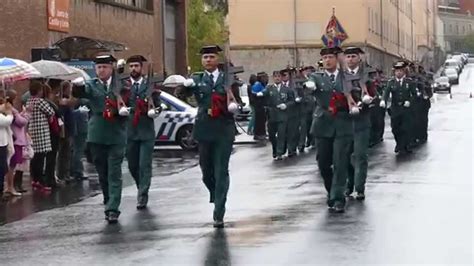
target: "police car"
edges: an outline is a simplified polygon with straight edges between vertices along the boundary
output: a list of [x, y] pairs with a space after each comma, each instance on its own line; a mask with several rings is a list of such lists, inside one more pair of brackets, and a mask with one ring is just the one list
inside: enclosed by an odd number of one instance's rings
[[192, 138], [192, 134], [195, 118], [197, 114], [197, 108], [193, 107], [185, 102], [166, 92], [162, 91], [160, 97], [162, 104], [166, 105], [166, 107], [154, 121], [154, 125], [156, 134], [156, 144], [159, 145], [176, 144], [180, 146], [185, 150], [193, 150], [197, 149], [197, 142]]

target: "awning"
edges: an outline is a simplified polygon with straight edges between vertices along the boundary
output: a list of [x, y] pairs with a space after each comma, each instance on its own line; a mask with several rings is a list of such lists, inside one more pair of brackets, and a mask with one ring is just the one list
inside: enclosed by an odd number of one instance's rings
[[78, 59], [91, 59], [95, 57], [98, 53], [105, 52], [119, 52], [127, 49], [127, 47], [122, 44], [116, 42], [100, 40], [86, 37], [78, 36], [71, 36], [60, 40], [52, 45], [54, 46], [52, 47], [59, 48], [61, 55], [61, 60]]

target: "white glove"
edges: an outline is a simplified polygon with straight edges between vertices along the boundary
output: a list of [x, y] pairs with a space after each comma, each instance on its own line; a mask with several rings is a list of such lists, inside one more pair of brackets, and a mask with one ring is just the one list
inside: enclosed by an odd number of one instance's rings
[[122, 116], [129, 116], [130, 114], [130, 107], [121, 107], [119, 111], [119, 115]]
[[281, 110], [286, 110], [287, 109], [287, 105], [283, 103], [281, 105], [280, 103], [277, 107]]
[[295, 100], [295, 102], [300, 103], [302, 99], [301, 97], [297, 97]]
[[408, 108], [409, 106], [410, 108], [410, 102], [409, 101], [405, 101], [404, 103], [404, 107]]
[[89, 113], [90, 109], [86, 106], [80, 106], [78, 109], [79, 112], [82, 113]]
[[161, 114], [157, 111], [159, 110], [154, 109], [150, 109], [147, 113], [148, 117], [154, 119], [156, 118]]
[[231, 102], [228, 106], [228, 111], [234, 114], [237, 114], [239, 111], [238, 105], [234, 102]]
[[263, 97], [264, 95], [264, 93], [263, 92], [259, 92], [255, 95], [258, 97]]
[[384, 100], [383, 99], [380, 103], [380, 107], [383, 108], [387, 107], [386, 106], [386, 104]]
[[184, 86], [187, 87], [194, 87], [195, 85], [195, 83], [193, 79], [186, 79], [183, 83]]
[[352, 115], [358, 115], [360, 113], [360, 109], [359, 108], [354, 106], [354, 107], [351, 108], [350, 113]]
[[421, 92], [417, 92], [417, 96], [419, 97], [423, 94]]
[[369, 95], [364, 95], [362, 99], [362, 102], [367, 105], [368, 105], [372, 102], [373, 98]]
[[307, 81], [305, 84], [306, 87], [310, 89], [314, 90], [316, 89], [316, 85], [315, 82], [311, 81]]

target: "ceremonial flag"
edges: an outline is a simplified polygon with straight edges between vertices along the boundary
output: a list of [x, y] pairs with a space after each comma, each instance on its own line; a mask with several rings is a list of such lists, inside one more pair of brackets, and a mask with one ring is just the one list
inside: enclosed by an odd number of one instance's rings
[[338, 46], [339, 47], [342, 45], [343, 41], [347, 39], [348, 37], [344, 29], [336, 17], [335, 14], [333, 14], [326, 28], [325, 33], [321, 38], [323, 42], [326, 47], [331, 48]]

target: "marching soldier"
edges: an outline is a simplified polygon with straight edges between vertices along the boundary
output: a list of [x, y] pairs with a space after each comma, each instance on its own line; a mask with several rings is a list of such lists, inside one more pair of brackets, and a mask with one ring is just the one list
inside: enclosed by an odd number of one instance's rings
[[288, 108], [288, 117], [286, 141], [286, 145], [288, 152], [288, 158], [296, 156], [297, 148], [298, 144], [299, 130], [298, 130], [300, 110], [300, 104], [302, 99], [298, 93], [297, 89], [290, 82], [290, 71], [294, 71], [289, 69], [281, 69], [283, 87], [284, 86], [292, 90], [295, 98], [295, 104]]
[[325, 69], [323, 73], [318, 73], [311, 75], [309, 81], [305, 84], [308, 88], [313, 89], [316, 100], [316, 108], [314, 114], [311, 133], [317, 138], [317, 156], [318, 166], [324, 180], [324, 184], [328, 194], [328, 206], [330, 211], [341, 213], [345, 211], [345, 191], [349, 165], [350, 150], [353, 134], [351, 118], [349, 115], [348, 103], [344, 94], [343, 83], [343, 74], [337, 69], [338, 59], [338, 54], [342, 51], [338, 47], [334, 48], [323, 48], [320, 53], [323, 59]]
[[391, 117], [391, 125], [393, 134], [396, 142], [395, 153], [404, 152], [411, 153], [410, 143], [411, 137], [410, 138], [411, 122], [411, 108], [410, 110], [411, 103], [416, 95], [416, 86], [411, 79], [406, 76], [406, 62], [401, 61], [394, 63], [394, 77], [389, 80], [385, 88], [380, 107], [385, 108], [389, 97], [391, 94], [391, 106], [389, 109], [389, 113]]
[[371, 109], [371, 128], [370, 147], [372, 147], [383, 141], [383, 137], [385, 126], [385, 108], [380, 108], [380, 102], [383, 94], [384, 84], [385, 81], [382, 76], [382, 71], [377, 68], [373, 78], [371, 78], [371, 82], [370, 86], [372, 86], [372, 90], [376, 93], [373, 101], [373, 105], [374, 105]]
[[352, 165], [349, 166], [349, 175], [345, 195], [350, 196], [355, 188], [357, 200], [365, 200], [365, 184], [367, 176], [368, 162], [368, 153], [370, 134], [371, 123], [370, 108], [373, 98], [368, 92], [367, 86], [368, 80], [368, 73], [366, 68], [363, 68], [360, 55], [364, 53], [359, 47], [351, 47], [344, 50], [346, 64], [347, 68], [344, 73], [345, 83], [345, 92], [349, 93], [357, 105], [350, 110], [352, 117], [353, 130], [352, 153]]
[[[298, 148], [300, 153], [304, 153], [305, 147], [309, 147], [313, 143], [313, 139], [310, 133], [310, 128], [312, 123], [312, 119], [315, 106], [315, 102], [314, 97], [311, 90], [303, 86], [302, 91], [301, 109], [300, 122], [300, 126], [299, 143]], [[302, 76], [305, 80], [309, 80], [309, 75], [311, 74], [314, 67], [308, 66], [303, 69]]]
[[413, 71], [411, 75], [412, 79], [416, 80], [416, 96], [414, 102], [415, 102], [413, 110], [414, 114], [414, 117], [416, 120], [414, 124], [414, 134], [413, 138], [414, 144], [421, 144], [426, 143], [427, 139], [428, 121], [428, 116], [431, 105], [430, 99], [432, 96], [431, 84], [428, 81], [426, 75], [422, 66], [414, 66]]
[[238, 111], [237, 103], [228, 103], [232, 97], [230, 89], [225, 87], [225, 82], [226, 78], [225, 73], [218, 70], [218, 53], [222, 51], [218, 45], [203, 47], [200, 52], [202, 56], [202, 63], [205, 71], [194, 75], [183, 84], [190, 92], [194, 93], [198, 103], [198, 113], [195, 122], [193, 135], [195, 140], [199, 141], [199, 161], [203, 176], [203, 181], [210, 193], [210, 202], [214, 204], [214, 211], [213, 216], [215, 229], [224, 227], [224, 221], [225, 207], [229, 185], [229, 162], [235, 136], [235, 124], [233, 113]]
[[100, 183], [104, 197], [105, 209], [105, 217], [109, 224], [117, 223], [120, 213], [119, 208], [121, 200], [122, 184], [122, 178], [121, 165], [123, 161], [127, 136], [127, 124], [129, 113], [129, 108], [125, 107], [121, 97], [118, 83], [114, 82], [117, 77], [113, 78], [114, 69], [113, 65], [116, 61], [114, 57], [110, 55], [96, 56], [95, 63], [97, 78], [87, 82], [84, 87], [75, 87], [74, 96], [77, 98], [85, 98], [89, 100], [89, 104], [91, 111], [91, 116], [89, 122], [87, 140], [90, 146], [94, 164], [98, 173]]
[[274, 84], [268, 86], [264, 93], [269, 111], [268, 129], [269, 135], [269, 139], [272, 145], [273, 157], [276, 160], [282, 160], [282, 157], [285, 153], [285, 144], [287, 133], [287, 128], [289, 116], [289, 108], [296, 103], [295, 102], [294, 92], [287, 87], [282, 85], [281, 80], [281, 75], [280, 71], [274, 71], [273, 76], [274, 80]]
[[[128, 104], [131, 108], [131, 118], [128, 123], [128, 137], [126, 154], [128, 163], [129, 170], [136, 184], [138, 190], [137, 197], [137, 209], [140, 210], [147, 208], [148, 198], [148, 192], [151, 184], [152, 168], [152, 156], [156, 135], [154, 128], [154, 119], [159, 116], [160, 104], [159, 92], [151, 88], [152, 84], [143, 77], [143, 64], [147, 61], [146, 58], [140, 55], [135, 55], [127, 59], [127, 63], [130, 71], [130, 77], [124, 81], [129, 89], [127, 94]], [[151, 105], [148, 101], [152, 101]]]

